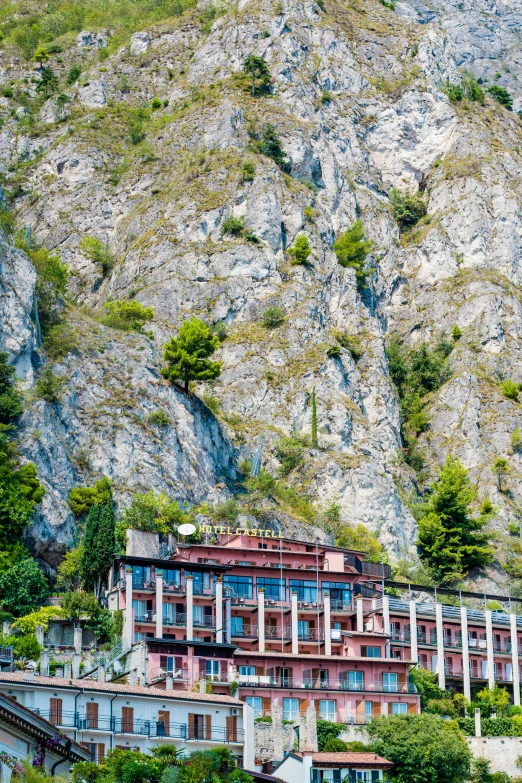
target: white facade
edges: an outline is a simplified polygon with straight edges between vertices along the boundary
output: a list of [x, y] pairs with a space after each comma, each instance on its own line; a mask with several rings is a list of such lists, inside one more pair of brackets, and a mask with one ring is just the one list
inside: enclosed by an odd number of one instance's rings
[[11, 673], [1, 672], [0, 677], [0, 692], [17, 699], [19, 703], [38, 713], [55, 725], [65, 734], [80, 743], [87, 745], [94, 758], [98, 759], [116, 747], [144, 751], [158, 744], [170, 744], [185, 749], [185, 753], [225, 745], [241, 759], [245, 768], [254, 768], [254, 718], [252, 708], [236, 699], [226, 696], [173, 691], [84, 680], [71, 680], [59, 677], [36, 676], [28, 679], [23, 673]]

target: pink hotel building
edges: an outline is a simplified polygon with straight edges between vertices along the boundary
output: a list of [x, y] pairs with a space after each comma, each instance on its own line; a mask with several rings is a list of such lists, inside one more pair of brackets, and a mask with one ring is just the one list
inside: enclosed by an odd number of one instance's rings
[[[461, 691], [470, 699], [472, 688], [494, 687], [496, 682], [512, 690], [514, 704], [520, 704], [520, 657], [522, 653], [522, 618], [512, 612], [510, 598], [495, 598], [509, 604], [508, 611], [474, 610], [461, 606], [448, 606], [435, 601], [402, 600], [382, 592], [385, 584], [391, 587], [389, 566], [365, 562], [363, 553], [282, 538], [272, 531], [251, 531], [221, 527], [201, 529], [213, 543], [181, 544], [173, 538], [165, 545], [156, 534], [128, 530], [127, 554], [116, 559], [111, 577], [109, 609], [124, 609], [124, 649], [145, 649], [138, 677], [143, 685], [187, 690], [211, 680], [214, 693], [231, 693], [252, 706], [257, 717], [270, 716], [276, 706], [282, 720], [298, 720], [313, 706], [318, 718], [344, 723], [365, 723], [375, 715], [419, 712], [419, 697], [408, 672], [417, 663], [437, 673], [440, 687]], [[453, 596], [486, 600], [496, 597], [454, 592]]]

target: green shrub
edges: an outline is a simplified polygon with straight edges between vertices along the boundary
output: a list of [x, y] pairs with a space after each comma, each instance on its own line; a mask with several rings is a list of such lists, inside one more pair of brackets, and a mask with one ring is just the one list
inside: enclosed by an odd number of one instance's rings
[[109, 59], [109, 52], [107, 48], [108, 47], [104, 47], [99, 50], [99, 54], [98, 54], [100, 62], [103, 62]]
[[365, 263], [366, 259], [372, 247], [372, 241], [364, 239], [364, 229], [361, 221], [358, 220], [340, 236], [336, 240], [333, 247], [338, 263], [345, 268], [351, 268], [355, 270], [358, 291], [363, 291], [367, 285], [367, 278], [369, 274], [373, 273], [374, 269], [365, 269]]
[[328, 90], [323, 90], [321, 94], [321, 102], [323, 105], [328, 104], [332, 101], [331, 95]]
[[330, 752], [334, 753], [339, 752], [348, 752], [348, 746], [346, 742], [338, 738], [334, 737], [329, 737], [326, 742], [324, 748], [324, 752]]
[[57, 91], [59, 84], [59, 80], [50, 67], [45, 67], [41, 72], [40, 79], [36, 87], [36, 92], [47, 100], [51, 95]]
[[135, 146], [141, 143], [146, 137], [146, 133], [143, 128], [143, 124], [141, 120], [132, 120], [129, 124], [129, 136], [131, 143]]
[[9, 99], [13, 98], [13, 91], [11, 87], [5, 87], [2, 92], [2, 96]]
[[244, 233], [244, 237], [246, 241], [251, 242], [255, 244], [259, 244], [260, 242], [259, 238], [253, 233], [249, 231], [245, 231]]
[[292, 265], [306, 264], [312, 248], [308, 239], [303, 233], [297, 237], [293, 246], [288, 248], [287, 252], [291, 260]]
[[504, 397], [517, 401], [519, 397], [519, 386], [511, 379], [507, 379], [501, 383], [501, 387]]
[[154, 97], [152, 101], [151, 106], [152, 110], [156, 110], [160, 108], [161, 108], [162, 104], [161, 100], [157, 97]]
[[70, 85], [74, 84], [78, 80], [80, 76], [82, 71], [82, 66], [78, 63], [74, 63], [71, 67], [68, 72], [67, 77], [67, 83]]
[[361, 343], [361, 338], [357, 336], [348, 334], [348, 333], [340, 331], [335, 331], [332, 336], [336, 339], [340, 346], [350, 351], [352, 357], [356, 363], [359, 361], [363, 354]]
[[37, 272], [36, 293], [41, 331], [45, 335], [49, 329], [60, 321], [63, 302], [63, 298], [66, 294], [69, 277], [69, 270], [67, 265], [62, 263], [58, 255], [42, 247], [38, 248], [29, 247], [26, 238], [21, 238], [17, 235], [16, 245], [24, 250], [30, 258]]
[[328, 348], [326, 353], [328, 358], [333, 358], [331, 359], [340, 358], [341, 354], [341, 350], [339, 346], [334, 345]]
[[51, 327], [47, 332], [43, 339], [43, 346], [48, 357], [53, 360], [57, 360], [78, 349], [80, 344], [78, 331], [74, 327], [67, 323], [61, 323]]
[[405, 231], [411, 228], [423, 217], [427, 214], [427, 206], [424, 200], [420, 196], [402, 191], [394, 187], [390, 193], [390, 198], [395, 219], [400, 227], [401, 231]]
[[219, 415], [221, 409], [219, 400], [217, 396], [210, 394], [203, 394], [201, 397], [202, 401], [216, 416]]
[[266, 328], [271, 329], [276, 328], [282, 325], [285, 319], [285, 310], [281, 307], [273, 306], [275, 307], [270, 307], [265, 310], [262, 317], [262, 325]]
[[471, 101], [479, 103], [483, 105], [485, 101], [485, 96], [484, 92], [474, 77], [468, 74], [466, 74], [462, 79], [461, 83], [457, 85], [450, 85], [449, 82], [444, 89], [449, 98], [452, 103], [456, 103], [460, 102], [465, 98]]
[[211, 331], [213, 335], [217, 336], [220, 342], [224, 342], [228, 336], [227, 333], [226, 325], [224, 321], [219, 321], [211, 326]]
[[250, 54], [245, 60], [243, 67], [244, 73], [251, 78], [252, 82], [251, 92], [253, 97], [258, 93], [265, 92], [268, 90], [270, 83], [270, 72], [267, 64], [264, 58]]
[[110, 251], [108, 246], [95, 237], [85, 236], [81, 239], [80, 248], [81, 252], [93, 262], [99, 266], [104, 276], [110, 272], [114, 264], [114, 259]]
[[522, 445], [522, 434], [520, 428], [516, 427], [513, 431], [510, 436], [511, 446], [514, 452], [520, 452]]
[[65, 375], [55, 375], [51, 367], [45, 366], [36, 380], [35, 389], [35, 393], [37, 397], [51, 404], [55, 404], [60, 402], [62, 398], [67, 379]]
[[513, 99], [508, 90], [504, 88], [497, 85], [492, 85], [487, 91], [496, 101], [507, 109], [507, 110], [512, 111], [513, 107]]
[[171, 425], [172, 421], [166, 411], [160, 408], [153, 411], [147, 415], [146, 419], [147, 423], [160, 428], [165, 428]]
[[242, 166], [240, 182], [250, 182], [254, 180], [255, 173], [256, 169], [255, 164], [251, 161], [245, 161]]
[[304, 454], [303, 443], [295, 437], [282, 437], [276, 441], [274, 445], [277, 458], [281, 461], [280, 474], [284, 477], [288, 476], [290, 472], [303, 463], [304, 459]]
[[305, 207], [304, 211], [304, 215], [305, 219], [309, 222], [313, 221], [314, 214], [314, 209], [309, 205]]
[[223, 234], [229, 234], [233, 236], [240, 236], [243, 231], [244, 226], [244, 222], [242, 218], [236, 218], [231, 216], [224, 220], [222, 226], [222, 230]]
[[456, 342], [457, 341], [461, 338], [462, 334], [462, 332], [458, 325], [456, 325], [452, 328], [451, 335], [452, 339]]
[[324, 752], [327, 742], [331, 739], [337, 739], [344, 729], [343, 723], [341, 724], [319, 719], [316, 724], [318, 748], [319, 752]]
[[104, 304], [104, 310], [108, 313], [103, 319], [103, 323], [109, 327], [126, 331], [133, 331], [143, 332], [144, 324], [153, 320], [155, 315], [154, 310], [150, 307], [144, 307], [134, 299], [128, 301], [118, 300], [110, 300]]
[[263, 128], [262, 139], [259, 145], [259, 152], [271, 158], [284, 170], [287, 166], [286, 160], [287, 156], [283, 148], [275, 127], [269, 123]]
[[73, 514], [78, 517], [85, 516], [95, 504], [98, 506], [103, 506], [109, 503], [112, 497], [112, 491], [111, 484], [108, 478], [104, 477], [96, 482], [93, 487], [74, 487], [69, 491], [68, 500]]

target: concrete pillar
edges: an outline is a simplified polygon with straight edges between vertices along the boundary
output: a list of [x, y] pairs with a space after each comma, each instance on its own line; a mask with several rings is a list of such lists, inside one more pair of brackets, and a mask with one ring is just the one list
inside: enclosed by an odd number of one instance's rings
[[461, 606], [461, 622], [462, 644], [462, 656], [463, 678], [463, 685], [464, 695], [469, 702], [471, 699], [470, 674], [469, 659], [469, 645], [468, 634], [467, 613], [467, 609], [465, 606]]
[[97, 672], [97, 676], [98, 682], [102, 682], [101, 683], [105, 682], [106, 678], [105, 668], [103, 665], [99, 665], [98, 668]]
[[216, 623], [216, 643], [220, 644], [223, 643], [223, 581], [220, 575], [215, 582], [215, 601]]
[[5, 621], [2, 625], [2, 632], [4, 636], [9, 636], [10, 634], [11, 625], [9, 622]]
[[44, 647], [44, 630], [42, 625], [37, 625], [35, 631], [36, 640], [41, 647]]
[[[297, 595], [297, 591], [292, 591], [291, 596], [291, 632], [292, 650], [292, 654], [298, 654], [299, 650], [298, 641], [298, 618]], [[284, 633], [284, 629], [282, 629], [282, 633]]]
[[387, 716], [389, 714], [388, 710], [389, 704], [388, 706], [388, 702], [384, 702], [381, 707], [381, 713], [383, 716]]
[[258, 591], [258, 646], [259, 652], [265, 652], [265, 592], [263, 588], [259, 588]]
[[410, 612], [410, 626], [411, 646], [410, 655], [411, 659], [417, 663], [418, 659], [417, 625], [416, 610], [416, 603], [414, 600], [410, 600], [409, 604]]
[[83, 631], [81, 627], [76, 627], [78, 628], [74, 628], [73, 636], [74, 652], [81, 655], [82, 649]]
[[492, 610], [485, 610], [486, 626], [486, 637], [487, 659], [487, 665], [488, 685], [491, 690], [493, 690], [495, 684], [494, 671], [494, 659], [493, 642], [492, 619]]
[[174, 686], [173, 678], [172, 675], [167, 675], [165, 683], [165, 689], [168, 690], [173, 690]]
[[512, 645], [512, 666], [513, 692], [514, 706], [520, 706], [520, 675], [518, 657], [517, 619], [516, 614], [514, 613], [510, 613], [511, 647]]
[[45, 676], [49, 676], [49, 652], [43, 649], [40, 653], [40, 675]]
[[226, 631], [225, 629], [226, 643], [231, 645], [231, 598], [227, 598], [225, 601], [225, 621]]
[[356, 600], [357, 624], [357, 631], [361, 633], [364, 632], [364, 601], [362, 597], [358, 597]]
[[438, 675], [438, 684], [441, 689], [445, 690], [444, 650], [444, 644], [443, 623], [442, 606], [440, 603], [436, 603], [436, 622], [437, 644], [437, 653], [438, 661], [437, 665]]
[[124, 632], [125, 647], [128, 648], [132, 647], [134, 640], [134, 623], [132, 601], [133, 603], [133, 571], [132, 567], [126, 567], [125, 571], [126, 591], [125, 627]]
[[481, 719], [480, 708], [475, 708], [475, 736], [479, 738], [481, 737]]
[[205, 692], [206, 694], [206, 685], [207, 681], [205, 676], [204, 676], [200, 678], [199, 683], [199, 692], [204, 694]]
[[186, 610], [187, 614], [186, 621], [186, 631], [187, 629], [186, 637], [188, 641], [192, 641], [193, 639], [193, 579], [192, 575], [187, 575], [186, 580]]
[[[385, 634], [390, 635], [391, 628], [390, 619], [389, 596], [383, 594], [382, 600], [383, 622], [383, 629]], [[388, 639], [385, 647], [386, 653], [385, 657], [390, 657], [390, 640]]]
[[129, 680], [129, 685], [133, 687], [137, 686], [137, 678], [138, 680], [136, 668], [134, 669], [129, 672], [128, 678]]
[[70, 663], [65, 663], [64, 666], [64, 678], [69, 679], [71, 679], [72, 675], [72, 664]]
[[80, 673], [81, 655], [76, 653], [73, 654], [72, 665], [72, 670], [73, 678], [76, 679], [78, 678]]
[[163, 638], [163, 570], [156, 570], [156, 638], [161, 639]]
[[332, 655], [331, 646], [331, 608], [330, 595], [328, 591], [326, 591], [323, 596], [324, 606], [324, 624], [325, 646], [325, 655]]

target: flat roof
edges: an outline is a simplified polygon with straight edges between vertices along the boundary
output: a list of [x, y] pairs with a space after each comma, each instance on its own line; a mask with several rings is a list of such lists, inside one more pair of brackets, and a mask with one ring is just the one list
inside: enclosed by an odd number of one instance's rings
[[[314, 752], [307, 755], [311, 755], [313, 764], [320, 766], [340, 766], [384, 768], [390, 768], [394, 766], [392, 762], [371, 752]], [[302, 752], [295, 752], [291, 754], [299, 758], [303, 758], [305, 754]]]
[[322, 661], [343, 661], [347, 663], [364, 661], [390, 664], [395, 663], [412, 665], [416, 665], [418, 661], [385, 658], [353, 656], [333, 655], [328, 656], [320, 653], [300, 654], [293, 654], [286, 652], [269, 651], [265, 652], [240, 650], [236, 650], [234, 656], [249, 657], [256, 657], [261, 658], [265, 657], [274, 658], [279, 658], [299, 660], [310, 660], [318, 657]]

